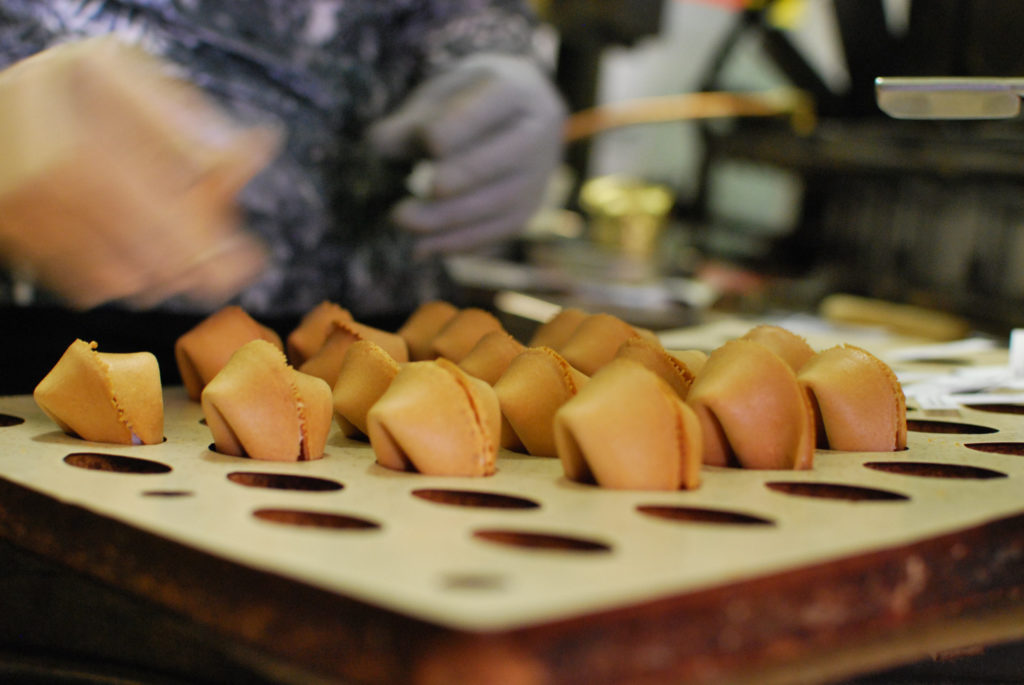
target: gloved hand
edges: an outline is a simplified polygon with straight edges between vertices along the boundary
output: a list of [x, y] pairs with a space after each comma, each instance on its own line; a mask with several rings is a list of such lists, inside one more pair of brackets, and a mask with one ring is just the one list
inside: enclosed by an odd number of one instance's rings
[[565, 106], [552, 84], [530, 59], [511, 55], [483, 54], [466, 59], [418, 87], [395, 113], [373, 126], [369, 135], [371, 145], [383, 156], [394, 159], [426, 158], [431, 161], [432, 172], [425, 197], [408, 197], [396, 206], [392, 217], [399, 226], [420, 236], [416, 248], [419, 256], [474, 248], [518, 233], [541, 203], [549, 176], [561, 159]]

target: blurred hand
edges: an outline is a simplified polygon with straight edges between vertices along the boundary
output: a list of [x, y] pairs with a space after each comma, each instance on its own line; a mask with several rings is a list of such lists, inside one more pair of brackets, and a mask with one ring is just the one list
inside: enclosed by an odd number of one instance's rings
[[262, 244], [240, 228], [235, 202], [236, 193], [274, 156], [280, 134], [264, 127], [242, 128], [194, 87], [173, 77], [161, 61], [132, 46], [107, 36], [61, 44], [11, 67], [0, 84], [0, 155], [4, 162], [0, 181], [0, 257], [18, 275], [63, 296], [72, 307], [87, 308], [117, 299], [142, 308], [179, 295], [210, 307], [229, 298], [260, 274], [266, 258]]
[[263, 243], [241, 229], [233, 197], [257, 169], [252, 160], [226, 160], [185, 191], [170, 192], [165, 184], [154, 182], [153, 165], [123, 165], [124, 159], [112, 156], [91, 166], [87, 172], [68, 175], [64, 182], [40, 183], [23, 204], [4, 203], [0, 220], [0, 252], [15, 274], [40, 284], [63, 298], [72, 307], [86, 309], [115, 299], [138, 308], [150, 307], [172, 297], [181, 297], [207, 308], [222, 304], [261, 274], [267, 258]]
[[422, 84], [396, 112], [372, 127], [369, 143], [383, 156], [395, 159], [427, 158], [433, 167], [425, 197], [409, 197], [398, 204], [392, 216], [399, 226], [420, 236], [416, 251], [421, 255], [475, 248], [519, 233], [540, 204], [550, 175], [561, 158], [565, 106], [550, 81], [529, 59], [514, 56], [486, 54], [464, 59], [456, 67]]

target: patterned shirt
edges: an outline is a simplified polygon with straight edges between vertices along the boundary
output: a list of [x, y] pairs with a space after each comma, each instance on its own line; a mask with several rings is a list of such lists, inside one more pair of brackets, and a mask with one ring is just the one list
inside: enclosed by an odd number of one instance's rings
[[[468, 54], [484, 51], [531, 55], [534, 24], [526, 5], [513, 0], [26, 0], [4, 0], [0, 5], [0, 68], [58, 42], [113, 32], [179, 65], [187, 77], [215, 97], [241, 122], [278, 124], [288, 132], [283, 151], [240, 195], [247, 226], [264, 238], [271, 250], [271, 266], [261, 280], [241, 295], [238, 303], [255, 314], [284, 315], [305, 312], [324, 298], [340, 302], [360, 317], [407, 311], [422, 299], [435, 296], [440, 269], [437, 261], [412, 265], [410, 240], [387, 221], [387, 212], [402, 195], [409, 166], [382, 161], [369, 152], [363, 137], [367, 126], [396, 108], [416, 84]], [[9, 283], [0, 290], [0, 301], [11, 298]], [[171, 302], [167, 306], [180, 309], [187, 305]]]

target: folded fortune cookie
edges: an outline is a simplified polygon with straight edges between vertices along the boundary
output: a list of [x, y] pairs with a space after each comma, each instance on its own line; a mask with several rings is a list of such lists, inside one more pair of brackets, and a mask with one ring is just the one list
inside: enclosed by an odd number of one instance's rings
[[513, 359], [527, 348], [502, 329], [485, 334], [464, 358], [459, 363], [460, 368], [473, 376], [481, 379], [493, 386], [509, 366]]
[[529, 347], [536, 347], [545, 346], [558, 350], [571, 336], [581, 322], [589, 316], [586, 311], [576, 308], [563, 308], [556, 315], [536, 329], [529, 341]]
[[354, 319], [349, 311], [335, 303], [328, 301], [323, 301], [304, 315], [294, 330], [286, 338], [286, 351], [290, 363], [297, 368], [320, 349], [333, 329], [333, 322], [350, 322]]
[[414, 311], [397, 332], [407, 343], [410, 359], [414, 361], [420, 361], [432, 359], [436, 356], [431, 343], [433, 339], [449, 320], [457, 314], [458, 308], [448, 302], [437, 300], [423, 303]]
[[355, 437], [367, 434], [367, 416], [370, 409], [388, 388], [400, 369], [399, 363], [379, 345], [370, 340], [358, 340], [351, 345], [345, 355], [333, 389], [333, 402], [336, 421], [346, 437]]
[[39, 407], [65, 432], [91, 441], [126, 444], [155, 444], [163, 441], [163, 402], [159, 367], [156, 357], [148, 352], [126, 353], [101, 353], [97, 351], [97, 343], [75, 340], [52, 369], [34, 389], [34, 398]]
[[333, 412], [331, 387], [323, 380], [300, 372], [289, 366], [282, 351], [266, 340], [253, 340], [240, 347], [201, 393], [201, 405], [217, 451], [229, 455], [276, 461], [298, 461], [318, 459], [323, 456]]
[[[659, 344], [645, 338], [636, 337], [626, 340], [621, 346], [615, 357], [619, 358], [630, 359], [639, 363], [666, 381], [681, 399], [685, 399], [695, 378], [695, 372], [679, 357], [669, 353]], [[698, 355], [703, 353], [694, 350]], [[702, 362], [697, 368], [703, 367]]]
[[199, 400], [204, 386], [221, 370], [233, 353], [243, 345], [252, 340], [264, 340], [283, 350], [281, 338], [271, 329], [260, 324], [240, 307], [232, 305], [225, 307], [210, 315], [189, 331], [178, 338], [175, 344], [175, 357], [184, 386], [192, 400]]
[[766, 347], [774, 352], [785, 361], [795, 371], [799, 371], [803, 364], [813, 356], [815, 352], [804, 338], [782, 327], [768, 324], [763, 324], [754, 327], [744, 334], [741, 339], [756, 342]]
[[554, 433], [554, 413], [587, 383], [587, 377], [568, 363], [561, 355], [547, 347], [529, 348], [513, 359], [508, 368], [494, 386], [504, 420], [502, 446], [514, 450], [519, 442], [530, 455], [557, 457]]
[[668, 350], [670, 354], [685, 365], [690, 372], [695, 376], [700, 373], [708, 358], [708, 354], [701, 350], [693, 349], [685, 350]]
[[495, 316], [482, 309], [472, 307], [461, 310], [446, 323], [431, 341], [431, 345], [433, 356], [445, 358], [457, 364], [466, 356], [483, 336], [492, 331], [503, 330], [501, 323]]
[[640, 332], [624, 321], [610, 314], [598, 313], [589, 316], [579, 323], [572, 334], [558, 350], [563, 357], [574, 367], [589, 376], [613, 359], [621, 346], [626, 340], [640, 336]]
[[594, 482], [607, 488], [658, 490], [692, 489], [698, 487], [702, 450], [702, 431], [696, 415], [661, 378], [637, 362], [620, 358], [606, 365], [591, 378], [584, 388], [557, 411], [554, 422], [557, 451], [567, 478], [580, 482]]
[[799, 382], [809, 394], [823, 430], [822, 446], [837, 450], [860, 451], [894, 451], [905, 449], [907, 435], [905, 398], [900, 384], [890, 367], [867, 351], [851, 345], [844, 345], [822, 350], [804, 364], [797, 376]]
[[735, 464], [748, 468], [773, 469], [807, 469], [812, 467], [815, 447], [815, 420], [811, 404], [789, 364], [767, 347], [749, 340], [735, 339], [713, 351], [689, 391], [687, 402], [694, 410], [701, 422], [704, 447], [704, 463], [719, 466]]
[[369, 411], [367, 423], [369, 439], [380, 465], [397, 470], [414, 470], [424, 474], [452, 476], [487, 476], [495, 471], [500, 425], [500, 411], [494, 389], [483, 381], [467, 374], [446, 358], [433, 361], [411, 362], [403, 366], [384, 393]]
[[408, 353], [405, 341], [398, 335], [353, 321], [345, 322], [336, 321], [331, 323], [332, 331], [327, 337], [320, 349], [298, 368], [303, 372], [325, 380], [332, 388], [335, 383], [349, 347], [355, 342], [361, 340], [372, 340], [382, 347], [390, 356], [400, 363], [408, 362]]

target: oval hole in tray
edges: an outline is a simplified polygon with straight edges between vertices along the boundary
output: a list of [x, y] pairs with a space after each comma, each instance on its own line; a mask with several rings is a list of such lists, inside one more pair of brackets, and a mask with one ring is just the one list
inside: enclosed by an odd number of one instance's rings
[[275, 523], [304, 527], [357, 530], [375, 530], [381, 528], [380, 524], [370, 520], [358, 517], [334, 513], [302, 510], [273, 508], [263, 508], [253, 512], [254, 516], [259, 519]]
[[189, 497], [195, 494], [191, 491], [187, 490], [149, 490], [142, 493], [146, 497], [170, 498]]
[[972, 404], [966, 405], [968, 408], [991, 413], [1000, 413], [1018, 415], [1024, 414], [1024, 405], [1018, 404], [1007, 404], [993, 403], [991, 404]]
[[982, 479], [1003, 478], [1007, 475], [1001, 472], [985, 468], [966, 465], [936, 463], [930, 462], [911, 462], [868, 462], [864, 464], [865, 467], [884, 472], [905, 475], [937, 478], [960, 479]]
[[918, 419], [907, 419], [907, 431], [930, 433], [955, 434], [986, 434], [998, 432], [996, 429], [990, 427], [964, 423]]
[[964, 446], [970, 449], [981, 452], [1017, 456], [1024, 456], [1024, 443], [1020, 442], [992, 442], [990, 443], [965, 443]]
[[23, 418], [7, 414], [0, 413], [0, 427], [9, 427], [19, 425], [25, 422]]
[[171, 467], [162, 463], [146, 459], [117, 455], [89, 452], [75, 452], [64, 456], [64, 462], [72, 466], [88, 470], [101, 471], [129, 474], [161, 474], [171, 472]]
[[756, 525], [774, 525], [774, 521], [753, 515], [733, 511], [695, 507], [670, 505], [637, 505], [638, 512], [655, 517], [674, 521], [721, 524]]
[[325, 478], [291, 474], [259, 472], [248, 472], [239, 471], [230, 473], [226, 476], [230, 481], [244, 486], [272, 489], [317, 492], [341, 490], [344, 486], [339, 482]]
[[782, 481], [766, 483], [767, 488], [784, 494], [807, 497], [851, 501], [907, 501], [909, 497], [900, 493], [874, 488], [832, 483], [810, 482], [787, 482]]
[[560, 535], [501, 529], [484, 529], [473, 532], [474, 537], [491, 542], [507, 546], [531, 549], [590, 553], [598, 552], [609, 552], [612, 548], [603, 542], [587, 539]]
[[437, 489], [424, 488], [411, 491], [414, 496], [432, 502], [457, 506], [500, 509], [532, 509], [540, 507], [538, 503], [526, 498], [497, 493], [467, 490]]

